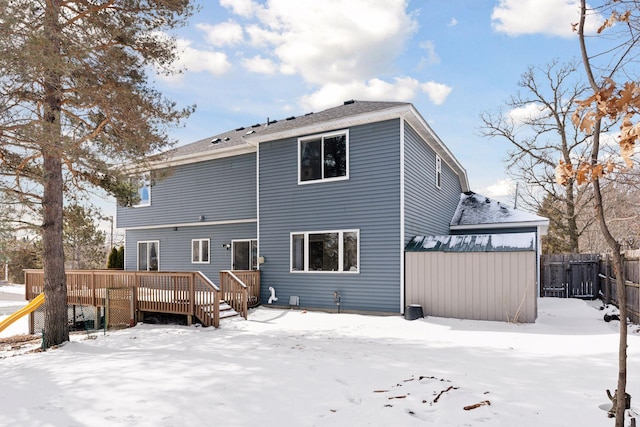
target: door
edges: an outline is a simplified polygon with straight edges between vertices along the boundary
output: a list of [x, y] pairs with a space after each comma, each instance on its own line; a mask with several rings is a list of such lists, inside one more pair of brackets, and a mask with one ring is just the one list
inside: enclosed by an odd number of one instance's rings
[[257, 270], [257, 240], [232, 240], [232, 270]]
[[138, 243], [138, 270], [145, 271], [159, 271], [159, 241], [142, 241]]

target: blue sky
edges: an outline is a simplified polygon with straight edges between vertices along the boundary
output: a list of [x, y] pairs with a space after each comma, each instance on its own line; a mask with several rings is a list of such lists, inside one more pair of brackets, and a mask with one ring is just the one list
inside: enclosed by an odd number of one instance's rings
[[196, 104], [196, 111], [181, 128], [170, 130], [171, 137], [184, 144], [241, 126], [307, 113], [338, 105], [348, 99], [406, 101], [413, 104], [467, 170], [472, 190], [500, 200], [508, 200], [509, 183], [503, 163], [508, 147], [505, 141], [485, 139], [479, 135], [480, 114], [500, 107], [509, 96], [517, 93], [520, 76], [530, 66], [541, 66], [557, 58], [564, 62], [579, 56], [578, 40], [571, 30], [571, 23], [578, 21], [578, 2], [574, 0], [410, 0], [233, 0], [201, 1], [200, 11], [191, 18], [188, 25], [175, 32], [182, 53], [176, 66], [185, 70], [181, 75], [168, 78], [158, 75], [154, 80], [157, 88], [182, 106]]

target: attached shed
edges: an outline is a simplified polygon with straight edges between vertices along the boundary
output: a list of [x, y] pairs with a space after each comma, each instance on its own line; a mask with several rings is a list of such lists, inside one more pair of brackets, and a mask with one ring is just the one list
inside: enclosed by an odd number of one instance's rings
[[425, 315], [450, 318], [530, 323], [535, 322], [537, 315], [537, 270], [536, 233], [431, 236], [416, 236], [405, 247], [405, 296], [407, 305], [418, 304], [422, 306]]

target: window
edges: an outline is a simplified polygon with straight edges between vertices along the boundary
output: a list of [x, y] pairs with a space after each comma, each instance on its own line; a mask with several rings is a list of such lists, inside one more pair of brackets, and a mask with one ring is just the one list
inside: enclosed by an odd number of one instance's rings
[[345, 230], [343, 231], [309, 232], [291, 233], [291, 272], [326, 272], [359, 273], [359, 230]]
[[441, 159], [437, 154], [436, 157], [436, 161], [435, 184], [437, 188], [441, 188]]
[[142, 241], [138, 243], [138, 271], [159, 271], [159, 241]]
[[192, 252], [191, 263], [210, 263], [210, 239], [192, 239]]
[[137, 203], [135, 203], [131, 206], [151, 206], [151, 180], [149, 174], [145, 174], [145, 175], [138, 177], [131, 178], [132, 184], [137, 185], [137, 192], [138, 198]]
[[299, 183], [307, 183], [321, 181], [348, 179], [348, 131], [339, 132], [299, 139]]

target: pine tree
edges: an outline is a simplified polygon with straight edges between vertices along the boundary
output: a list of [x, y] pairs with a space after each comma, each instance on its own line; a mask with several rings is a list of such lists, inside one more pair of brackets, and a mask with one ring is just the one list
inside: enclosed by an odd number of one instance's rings
[[45, 348], [68, 340], [66, 291], [63, 240], [63, 210], [65, 195], [97, 186], [121, 199], [130, 198], [134, 190], [125, 175], [126, 170], [114, 166], [124, 163], [141, 163], [146, 155], [169, 146], [165, 128], [177, 124], [192, 111], [191, 107], [180, 109], [150, 86], [146, 70], [152, 65], [164, 72], [177, 55], [175, 40], [165, 32], [184, 23], [193, 10], [190, 0], [104, 0], [0, 0], [0, 158], [0, 190], [20, 199], [21, 203], [33, 206], [33, 211], [42, 215], [41, 230], [44, 255], [45, 295]]

